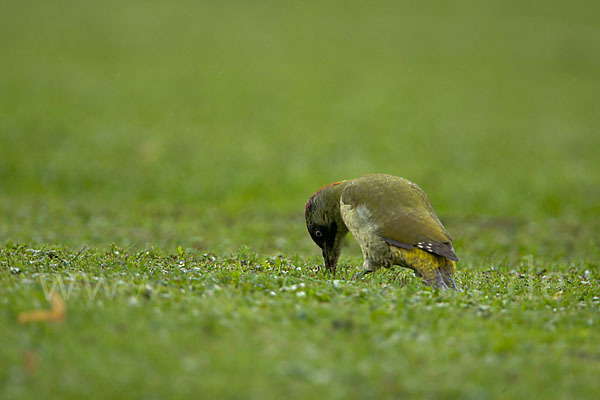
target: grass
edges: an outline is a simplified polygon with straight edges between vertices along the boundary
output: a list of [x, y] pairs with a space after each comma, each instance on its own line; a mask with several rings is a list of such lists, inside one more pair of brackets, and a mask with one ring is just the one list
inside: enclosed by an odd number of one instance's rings
[[[373, 398], [596, 398], [599, 361], [600, 165], [598, 161], [600, 113], [600, 38], [596, 2], [487, 1], [422, 4], [383, 1], [375, 7], [357, 2], [206, 2], [110, 1], [94, 4], [63, 0], [52, 3], [4, 1], [0, 22], [0, 309], [0, 398], [68, 397]], [[434, 293], [405, 271], [383, 271], [358, 282], [347, 280], [362, 262], [357, 244], [349, 239], [337, 277], [318, 270], [319, 254], [304, 228], [303, 207], [310, 194], [323, 184], [372, 172], [384, 172], [407, 177], [423, 187], [456, 242], [459, 293]], [[45, 293], [62, 282], [68, 311], [64, 322], [18, 324], [19, 312], [49, 307]]]
[[[436, 293], [405, 273], [381, 273], [359, 282], [348, 280], [350, 267], [333, 280], [315, 267], [315, 263], [296, 258], [258, 256], [245, 250], [227, 257], [183, 251], [168, 255], [155, 250], [129, 251], [113, 247], [105, 250], [84, 250], [80, 253], [19, 248], [3, 251], [2, 256], [21, 272], [3, 273], [3, 339], [2, 356], [6, 367], [0, 373], [6, 398], [26, 397], [39, 392], [65, 396], [174, 398], [198, 396], [213, 398], [280, 397], [375, 398], [388, 397], [479, 398], [494, 397], [593, 398], [596, 391], [595, 378], [600, 371], [598, 347], [598, 272], [581, 265], [557, 266], [550, 272], [493, 268], [459, 271], [460, 293]], [[61, 291], [68, 304], [67, 318], [63, 323], [17, 325], [16, 311], [47, 307], [44, 295], [52, 286]], [[22, 352], [34, 352], [39, 367], [29, 372]]]

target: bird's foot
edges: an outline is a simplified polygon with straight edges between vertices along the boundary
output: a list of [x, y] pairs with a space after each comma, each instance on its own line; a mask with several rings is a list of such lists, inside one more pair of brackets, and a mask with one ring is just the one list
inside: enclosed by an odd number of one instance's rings
[[362, 271], [354, 275], [353, 274], [352, 280], [357, 280], [363, 277], [363, 276], [373, 272], [374, 271], [368, 270], [362, 270]]

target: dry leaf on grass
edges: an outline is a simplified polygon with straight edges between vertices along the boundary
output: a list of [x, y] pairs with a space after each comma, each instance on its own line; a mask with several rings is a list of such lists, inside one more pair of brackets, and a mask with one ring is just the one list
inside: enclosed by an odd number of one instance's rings
[[47, 310], [36, 310], [28, 312], [21, 312], [18, 317], [18, 321], [21, 323], [38, 322], [44, 321], [55, 322], [64, 320], [66, 316], [66, 305], [62, 298], [56, 293], [53, 290], [50, 294], [51, 309]]

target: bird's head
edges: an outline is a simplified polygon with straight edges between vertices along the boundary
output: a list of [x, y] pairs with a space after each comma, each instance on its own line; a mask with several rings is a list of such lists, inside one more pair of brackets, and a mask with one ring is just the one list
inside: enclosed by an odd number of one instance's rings
[[308, 231], [312, 239], [322, 250], [325, 265], [328, 270], [335, 273], [337, 264], [343, 243], [345, 237], [348, 231], [342, 219], [340, 212], [340, 198], [343, 187], [342, 182], [328, 185], [322, 188], [311, 197], [306, 205], [305, 217]]

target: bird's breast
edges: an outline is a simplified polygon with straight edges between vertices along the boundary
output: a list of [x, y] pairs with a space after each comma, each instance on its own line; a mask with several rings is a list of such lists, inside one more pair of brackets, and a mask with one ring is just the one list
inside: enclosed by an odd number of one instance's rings
[[365, 205], [360, 205], [353, 207], [342, 202], [341, 204], [340, 211], [345, 224], [360, 246], [365, 258], [371, 260], [376, 264], [381, 266], [386, 264], [385, 260], [389, 259], [389, 246], [382, 239], [379, 234], [379, 227], [376, 223], [370, 210]]

